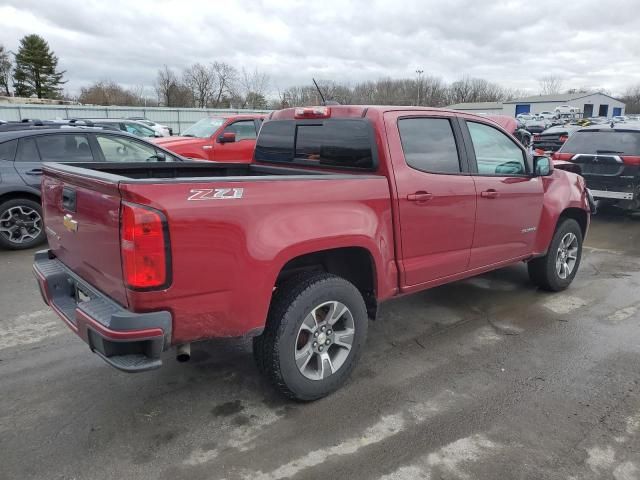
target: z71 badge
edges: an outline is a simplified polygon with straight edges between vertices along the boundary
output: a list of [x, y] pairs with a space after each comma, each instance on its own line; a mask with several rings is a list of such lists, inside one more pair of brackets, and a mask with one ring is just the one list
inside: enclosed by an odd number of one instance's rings
[[244, 188], [218, 188], [214, 189], [194, 189], [190, 190], [190, 196], [186, 199], [190, 201], [195, 200], [214, 200], [235, 199], [239, 199], [243, 197]]

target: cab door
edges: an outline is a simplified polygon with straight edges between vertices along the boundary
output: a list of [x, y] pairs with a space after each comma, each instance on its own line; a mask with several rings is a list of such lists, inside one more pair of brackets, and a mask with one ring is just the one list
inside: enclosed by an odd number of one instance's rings
[[465, 120], [462, 126], [477, 192], [477, 204], [476, 225], [472, 248], [469, 268], [474, 269], [497, 264], [529, 255], [532, 251], [542, 210], [543, 198], [543, 185], [540, 178], [531, 175], [531, 168], [524, 148], [514, 139], [496, 126], [482, 122]]
[[[213, 160], [218, 162], [249, 163], [252, 161], [254, 152], [257, 134], [256, 123], [252, 118], [248, 120], [239, 120], [229, 124], [224, 129], [217, 137], [213, 149]], [[232, 142], [223, 134], [229, 134], [234, 133], [235, 137]]]
[[34, 137], [24, 137], [19, 139], [15, 158], [14, 167], [24, 183], [31, 187], [39, 190], [40, 186], [42, 171], [42, 162]]
[[421, 285], [464, 272], [468, 267], [475, 223], [476, 203], [476, 192], [473, 179], [469, 173], [458, 118], [454, 114], [439, 113], [433, 116], [424, 111], [417, 117], [415, 112], [387, 112], [384, 117], [395, 180], [399, 218], [401, 282], [403, 290], [408, 291]]

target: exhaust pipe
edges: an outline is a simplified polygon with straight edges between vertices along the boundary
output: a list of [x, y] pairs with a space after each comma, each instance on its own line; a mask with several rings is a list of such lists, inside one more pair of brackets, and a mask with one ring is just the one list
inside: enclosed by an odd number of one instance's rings
[[186, 362], [190, 360], [191, 352], [191, 345], [192, 344], [189, 343], [185, 344], [181, 344], [177, 346], [176, 356], [176, 360], [181, 363]]

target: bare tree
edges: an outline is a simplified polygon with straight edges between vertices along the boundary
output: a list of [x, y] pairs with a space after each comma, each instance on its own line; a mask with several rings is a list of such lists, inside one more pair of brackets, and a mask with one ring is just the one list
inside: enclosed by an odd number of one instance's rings
[[193, 99], [191, 91], [187, 86], [180, 82], [173, 71], [169, 69], [165, 64], [164, 67], [158, 71], [155, 87], [159, 102], [165, 106], [170, 107], [188, 107], [193, 106]]
[[140, 95], [133, 91], [125, 88], [112, 81], [100, 81], [86, 87], [82, 87], [79, 96], [77, 100], [81, 103], [86, 104], [102, 105], [107, 106], [113, 105], [124, 106], [140, 106], [145, 102]]
[[8, 53], [3, 45], [0, 45], [0, 89], [3, 90], [6, 96], [10, 96], [9, 86], [11, 82], [11, 77], [12, 63]]
[[249, 72], [243, 68], [240, 83], [241, 91], [239, 93], [242, 99], [243, 107], [248, 108], [266, 108], [266, 95], [270, 80], [267, 74], [258, 70], [257, 68], [252, 71], [254, 72]]
[[620, 100], [626, 104], [625, 108], [625, 112], [628, 113], [636, 114], [640, 113], [640, 84], [636, 85], [628, 88]]
[[549, 95], [558, 94], [561, 92], [563, 81], [560, 77], [553, 75], [542, 76], [538, 81], [540, 86], [540, 95]]
[[210, 66], [215, 76], [216, 86], [214, 94], [213, 107], [220, 107], [224, 99], [224, 95], [229, 95], [230, 97], [235, 89], [235, 84], [237, 81], [237, 70], [232, 66], [223, 62], [215, 62]]
[[191, 90], [196, 108], [205, 108], [210, 103], [215, 91], [217, 77], [212, 67], [208, 67], [198, 63], [196, 63], [185, 70], [183, 74], [184, 84]]

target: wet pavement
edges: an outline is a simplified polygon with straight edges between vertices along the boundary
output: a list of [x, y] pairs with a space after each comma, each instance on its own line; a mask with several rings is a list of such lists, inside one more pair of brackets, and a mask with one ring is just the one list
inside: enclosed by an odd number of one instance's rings
[[42, 304], [30, 271], [32, 252], [0, 252], [0, 456], [0, 479], [287, 479], [617, 479], [640, 479], [640, 219], [607, 212], [594, 218], [579, 274], [570, 289], [557, 295], [538, 291], [528, 281], [525, 266], [519, 265], [386, 303], [382, 307], [378, 321], [371, 324], [365, 353], [350, 382], [334, 395], [311, 404], [294, 404], [277, 396], [255, 370], [248, 345], [241, 342], [210, 342], [194, 345], [192, 362], [180, 365], [167, 352], [163, 369], [136, 375], [120, 373], [103, 363]]

